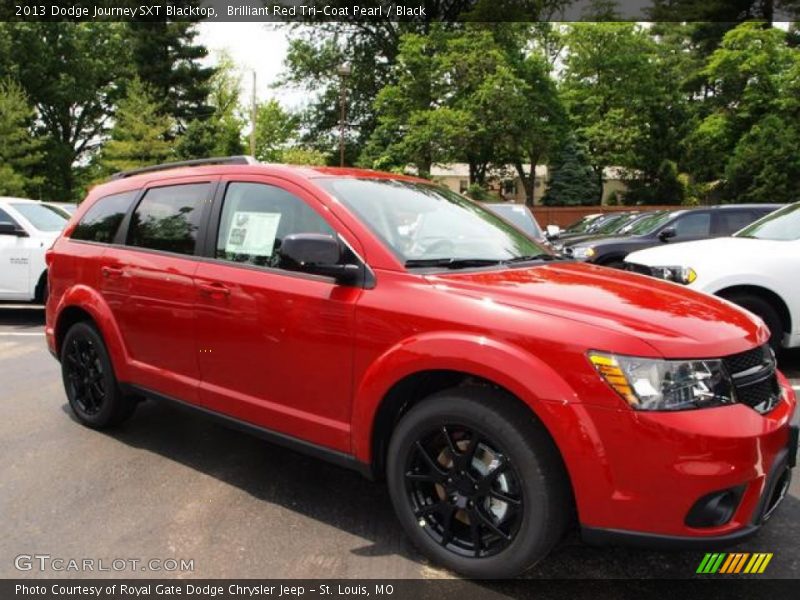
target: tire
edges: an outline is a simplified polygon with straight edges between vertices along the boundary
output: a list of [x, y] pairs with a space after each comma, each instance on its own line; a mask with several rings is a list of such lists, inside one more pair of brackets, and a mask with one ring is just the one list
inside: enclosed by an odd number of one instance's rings
[[112, 364], [102, 337], [94, 326], [87, 322], [78, 322], [69, 329], [63, 341], [61, 352], [62, 378], [71, 410], [79, 422], [94, 429], [103, 429], [120, 424], [132, 415], [136, 406], [136, 400], [122, 393], [115, 376]]
[[38, 304], [46, 305], [49, 293], [49, 289], [47, 275], [46, 270], [42, 275], [36, 287], [35, 292], [34, 302]]
[[461, 574], [475, 578], [511, 578], [529, 568], [549, 553], [563, 535], [573, 513], [570, 487], [560, 456], [544, 427], [526, 408], [519, 406], [506, 395], [489, 388], [452, 388], [433, 395], [413, 407], [401, 420], [393, 432], [387, 455], [387, 480], [396, 514], [410, 538], [433, 561]]
[[784, 324], [778, 312], [771, 303], [759, 296], [753, 294], [741, 293], [728, 295], [724, 298], [753, 313], [762, 319], [767, 326], [770, 332], [769, 344], [775, 352], [777, 354], [781, 348], [782, 339], [784, 330]]

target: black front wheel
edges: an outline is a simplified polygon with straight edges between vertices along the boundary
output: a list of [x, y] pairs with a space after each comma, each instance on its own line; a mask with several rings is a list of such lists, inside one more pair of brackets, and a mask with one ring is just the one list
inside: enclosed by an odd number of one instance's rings
[[86, 322], [78, 322], [68, 330], [61, 347], [61, 357], [62, 377], [70, 407], [78, 420], [83, 424], [93, 428], [101, 429], [118, 424], [130, 417], [136, 406], [135, 400], [124, 395], [119, 388], [107, 350], [100, 334], [93, 325]]
[[431, 559], [453, 570], [471, 577], [490, 578], [514, 576], [532, 565], [548, 553], [563, 534], [571, 511], [571, 498], [561, 462], [549, 436], [529, 410], [515, 405], [507, 396], [488, 388], [458, 388], [434, 395], [413, 408], [400, 422], [392, 437], [387, 460], [387, 476], [393, 503], [401, 522], [412, 539]]

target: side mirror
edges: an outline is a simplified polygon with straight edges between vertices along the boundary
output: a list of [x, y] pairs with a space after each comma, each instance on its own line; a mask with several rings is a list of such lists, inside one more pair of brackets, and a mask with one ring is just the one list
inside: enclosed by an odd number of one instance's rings
[[342, 257], [342, 247], [336, 238], [329, 235], [304, 233], [287, 235], [282, 241], [278, 251], [282, 259], [297, 270], [309, 273], [333, 277], [340, 283], [351, 284], [357, 282], [361, 274], [362, 269], [360, 265], [352, 264], [339, 264]]
[[548, 239], [556, 239], [560, 236], [561, 230], [558, 225], [551, 224], [546, 227], [546, 235]]
[[0, 235], [8, 235], [20, 237], [28, 237], [28, 233], [23, 230], [14, 224], [13, 223], [4, 221], [5, 222], [0, 222]]
[[669, 239], [676, 237], [677, 233], [674, 227], [668, 227], [660, 232], [658, 236], [661, 241], [665, 242]]

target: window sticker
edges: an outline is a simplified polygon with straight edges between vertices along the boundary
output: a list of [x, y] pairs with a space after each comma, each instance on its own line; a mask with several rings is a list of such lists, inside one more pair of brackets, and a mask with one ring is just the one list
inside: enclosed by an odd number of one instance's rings
[[257, 256], [271, 256], [273, 252], [277, 231], [281, 217], [281, 213], [270, 213], [237, 211], [233, 215], [225, 248], [226, 252], [236, 254], [247, 254]]

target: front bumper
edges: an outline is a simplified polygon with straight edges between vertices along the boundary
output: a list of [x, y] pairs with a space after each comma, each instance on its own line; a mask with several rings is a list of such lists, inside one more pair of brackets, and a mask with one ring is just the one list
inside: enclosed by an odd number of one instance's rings
[[[771, 515], [786, 493], [797, 453], [798, 417], [795, 394], [782, 377], [783, 399], [770, 413], [762, 415], [744, 405], [668, 413], [649, 413], [582, 406], [583, 418], [591, 422], [582, 431], [595, 456], [592, 468], [571, 472], [583, 537], [589, 543], [622, 543], [653, 547], [692, 547], [711, 548], [738, 542], [752, 535]], [[706, 496], [723, 490], [736, 490], [738, 497], [729, 517], [718, 526], [688, 526], [687, 517], [695, 504]]]

